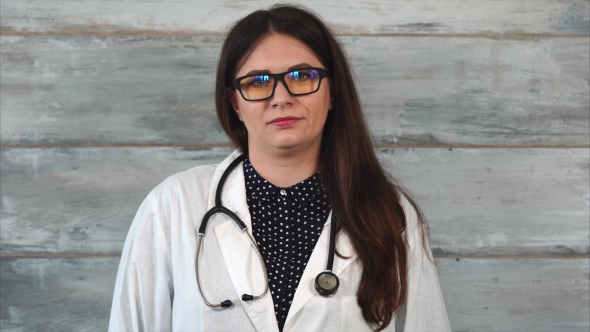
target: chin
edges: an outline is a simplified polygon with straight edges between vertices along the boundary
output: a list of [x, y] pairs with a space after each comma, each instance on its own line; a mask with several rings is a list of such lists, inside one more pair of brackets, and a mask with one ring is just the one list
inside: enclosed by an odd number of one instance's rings
[[280, 149], [287, 149], [292, 150], [290, 149], [295, 149], [301, 146], [302, 144], [298, 142], [278, 142], [274, 144], [272, 144], [275, 148]]
[[275, 141], [270, 144], [276, 148], [283, 149], [295, 149], [310, 145], [309, 142], [304, 141], [299, 138], [291, 137], [285, 137], [283, 138]]
[[293, 147], [304, 143], [304, 141], [301, 136], [296, 133], [292, 132], [282, 132], [277, 135], [276, 136], [271, 138], [270, 145], [277, 147]]

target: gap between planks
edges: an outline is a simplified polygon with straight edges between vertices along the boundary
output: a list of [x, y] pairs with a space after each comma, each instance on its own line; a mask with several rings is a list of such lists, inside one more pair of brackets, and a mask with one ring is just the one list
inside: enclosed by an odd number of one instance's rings
[[[102, 28], [73, 27], [65, 29], [45, 32], [23, 31], [15, 30], [9, 27], [4, 27], [0, 28], [0, 36], [39, 37], [85, 37], [108, 38], [140, 37], [151, 38], [225, 38], [226, 32], [202, 32], [180, 31], [167, 31], [143, 29], [121, 29], [107, 27]], [[397, 38], [406, 38], [410, 37], [423, 38], [462, 38], [516, 40], [532, 40], [548, 38], [589, 38], [590, 34], [563, 34], [541, 33], [516, 33], [499, 33], [455, 34], [443, 33], [439, 34], [425, 33], [381, 33], [335, 34], [340, 38], [354, 37]]]
[[[162, 148], [195, 149], [235, 149], [235, 147], [228, 145], [201, 145], [179, 144], [95, 144], [73, 143], [60, 144], [52, 143], [48, 144], [30, 143], [0, 143], [0, 148], [21, 149], [43, 149], [66, 148]], [[372, 146], [376, 149], [470, 149], [586, 149], [590, 148], [590, 144], [556, 146], [548, 145], [456, 145], [416, 145], [394, 144], [376, 144]]]
[[[569, 260], [590, 259], [590, 254], [535, 254], [507, 255], [493, 254], [489, 255], [485, 254], [474, 254], [470, 255], [466, 254], [438, 253], [434, 253], [433, 256], [436, 259], [453, 259], [457, 260], [464, 259], [488, 259], [492, 260], [503, 259], [513, 259], [517, 260], [530, 259], [554, 259]], [[40, 252], [36, 253], [28, 252], [15, 252], [13, 253], [0, 253], [0, 259], [37, 259], [84, 258], [120, 258], [122, 253], [120, 252], [96, 253], [78, 253], [70, 252], [48, 253]]]

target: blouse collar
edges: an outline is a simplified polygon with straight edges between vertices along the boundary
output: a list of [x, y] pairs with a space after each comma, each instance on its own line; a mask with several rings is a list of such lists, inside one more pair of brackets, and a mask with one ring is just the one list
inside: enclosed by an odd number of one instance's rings
[[323, 191], [323, 185], [319, 184], [319, 172], [317, 172], [308, 178], [296, 184], [285, 188], [281, 188], [276, 186], [260, 176], [251, 164], [248, 157], [244, 160], [243, 165], [247, 196], [256, 200], [262, 201], [266, 201], [270, 200], [277, 195], [284, 195], [289, 197], [295, 201], [300, 207], [304, 207], [319, 194], [325, 194]]

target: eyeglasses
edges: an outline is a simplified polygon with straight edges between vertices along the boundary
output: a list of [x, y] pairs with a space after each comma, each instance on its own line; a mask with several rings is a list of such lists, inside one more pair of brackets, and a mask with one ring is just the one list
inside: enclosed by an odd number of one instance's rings
[[322, 68], [313, 68], [301, 68], [281, 73], [273, 74], [268, 73], [247, 75], [237, 78], [234, 82], [234, 88], [239, 91], [243, 98], [248, 101], [257, 101], [269, 99], [273, 96], [277, 85], [279, 81], [283, 82], [286, 89], [292, 96], [300, 96], [314, 93], [319, 90], [321, 81], [324, 77], [329, 77], [328, 72]]

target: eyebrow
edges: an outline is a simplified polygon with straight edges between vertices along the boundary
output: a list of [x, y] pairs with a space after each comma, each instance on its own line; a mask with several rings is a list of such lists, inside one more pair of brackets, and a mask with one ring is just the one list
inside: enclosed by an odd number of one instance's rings
[[[294, 69], [303, 68], [314, 67], [307, 63], [301, 63], [292, 66], [288, 68], [288, 71], [290, 71]], [[270, 73], [270, 71], [268, 70], [252, 70], [244, 75], [244, 76], [254, 74], [263, 74]]]
[[306, 63], [301, 63], [296, 65], [295, 65], [288, 68], [288, 70], [291, 70], [299, 68], [314, 67]]

